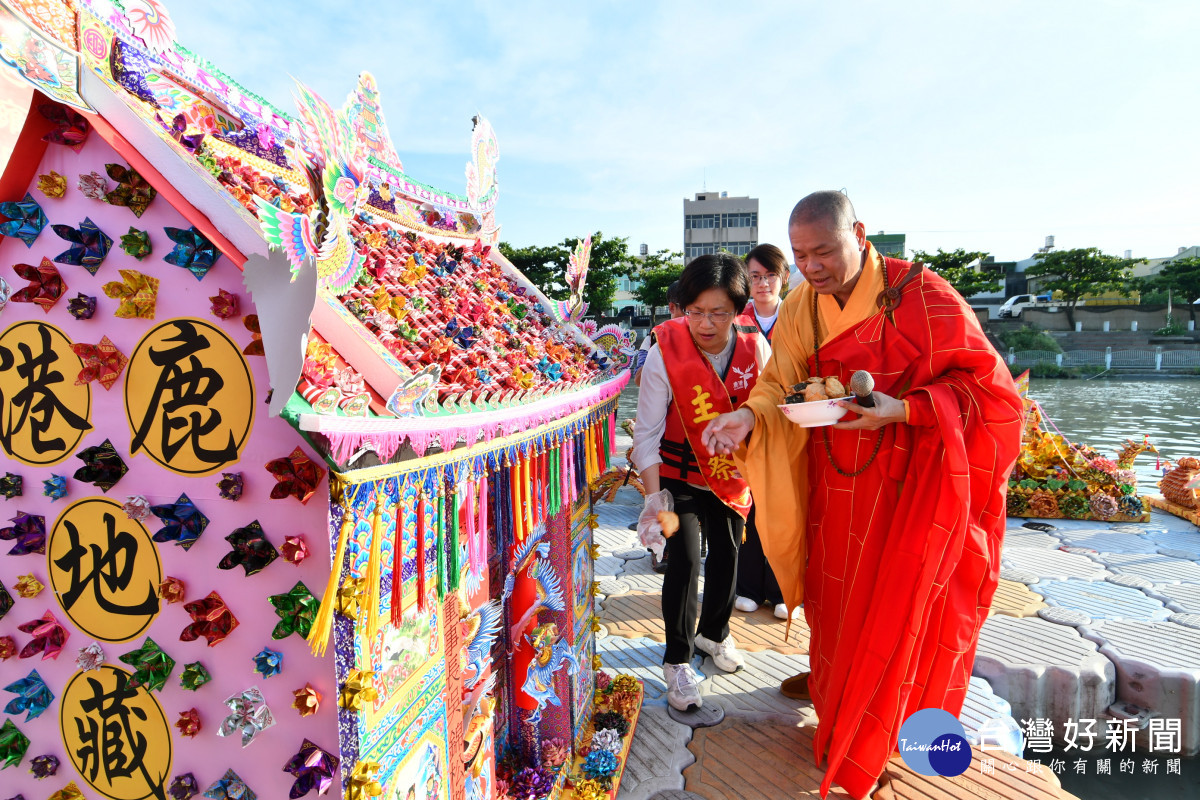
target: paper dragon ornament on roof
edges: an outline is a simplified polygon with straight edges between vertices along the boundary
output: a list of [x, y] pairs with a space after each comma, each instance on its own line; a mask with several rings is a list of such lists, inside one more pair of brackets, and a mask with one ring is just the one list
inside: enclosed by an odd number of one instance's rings
[[292, 270], [293, 281], [306, 260], [315, 262], [318, 287], [341, 293], [353, 286], [361, 271], [363, 260], [350, 236], [349, 221], [361, 211], [367, 197], [367, 185], [364, 180], [364, 167], [356, 155], [350, 125], [344, 112], [334, 112], [327, 103], [297, 80], [298, 92], [296, 98], [304, 138], [303, 147], [311, 191], [320, 204], [307, 214], [286, 212], [259, 196], [255, 196], [264, 235], [272, 246], [285, 251]]
[[570, 256], [566, 275], [570, 296], [566, 301], [556, 301], [556, 316], [564, 323], [578, 324], [587, 312], [588, 304], [583, 299], [585, 283], [588, 270], [592, 244], [591, 235], [579, 242]]

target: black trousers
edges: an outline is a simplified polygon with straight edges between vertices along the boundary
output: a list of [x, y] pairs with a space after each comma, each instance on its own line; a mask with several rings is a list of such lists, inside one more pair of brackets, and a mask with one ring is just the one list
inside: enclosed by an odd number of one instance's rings
[[[710, 491], [693, 487], [682, 481], [664, 478], [660, 486], [671, 492], [680, 526], [676, 534], [667, 540], [666, 553], [668, 568], [663, 581], [662, 606], [666, 643], [665, 664], [689, 663], [693, 655], [693, 639], [696, 632], [714, 641], [723, 641], [729, 634], [729, 620], [733, 610], [738, 557], [744, 523], [738, 514], [727, 507]], [[697, 618], [696, 598], [701, 565], [700, 548], [702, 528], [707, 538], [708, 554], [705, 563], [705, 588], [703, 601]]]
[[755, 524], [755, 512], [752, 507], [746, 523], [746, 536], [739, 553], [738, 562], [736, 595], [750, 599], [759, 604], [765, 603], [776, 605], [784, 601], [777, 581], [763, 551], [761, 540]]

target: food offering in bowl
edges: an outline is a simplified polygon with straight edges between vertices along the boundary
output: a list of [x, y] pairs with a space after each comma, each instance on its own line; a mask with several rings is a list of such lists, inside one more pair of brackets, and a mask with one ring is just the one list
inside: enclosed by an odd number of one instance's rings
[[791, 392], [784, 398], [787, 402], [778, 406], [787, 418], [801, 427], [816, 427], [834, 424], [847, 413], [847, 409], [840, 404], [839, 400], [848, 397], [848, 392], [836, 376], [826, 378], [813, 378], [794, 385]]

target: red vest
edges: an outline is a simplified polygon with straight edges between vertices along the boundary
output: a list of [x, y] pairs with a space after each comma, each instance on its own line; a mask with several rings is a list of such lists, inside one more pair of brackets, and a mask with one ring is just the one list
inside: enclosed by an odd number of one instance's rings
[[[657, 343], [662, 353], [672, 394], [672, 409], [668, 412], [665, 431], [660, 444], [660, 476], [697, 484], [698, 476], [727, 505], [744, 517], [750, 508], [749, 488], [729, 457], [707, 454], [699, 438], [711, 418], [737, 409], [748, 396], [757, 381], [759, 370], [756, 358], [758, 331], [750, 332], [734, 327], [736, 341], [730, 363], [723, 381], [692, 338], [685, 317], [662, 323], [656, 330]], [[702, 453], [702, 460], [697, 459], [696, 452]]]
[[775, 325], [772, 325], [771, 330], [764, 330], [758, 322], [757, 318], [754, 313], [752, 306], [748, 304], [745, 311], [735, 319], [735, 324], [740, 331], [744, 329], [760, 333], [766, 338], [768, 342], [771, 342]]

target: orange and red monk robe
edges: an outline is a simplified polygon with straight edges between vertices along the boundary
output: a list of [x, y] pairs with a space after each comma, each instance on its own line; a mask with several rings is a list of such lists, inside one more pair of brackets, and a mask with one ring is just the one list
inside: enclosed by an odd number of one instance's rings
[[784, 300], [773, 344], [773, 356], [746, 405], [755, 413], [756, 427], [738, 459], [753, 491], [764, 548], [790, 609], [802, 603], [811, 632], [809, 688], [820, 723], [815, 737], [817, 762], [829, 759], [821, 795], [835, 782], [855, 797], [865, 797], [894, 750], [900, 725], [915, 710], [936, 706], [958, 716], [967, 690], [978, 636], [997, 584], [1005, 514], [1006, 479], [1019, 451], [1022, 407], [1008, 370], [985, 337], [972, 311], [944, 279], [925, 269], [904, 286], [891, 317], [880, 310], [880, 295], [886, 285], [899, 286], [911, 265], [881, 257], [869, 247], [862, 273], [843, 309], [831, 295], [817, 295], [821, 377], [836, 376], [847, 386], [854, 370], [867, 370], [874, 377], [876, 390], [906, 400], [908, 422], [884, 425], [877, 455], [871, 460], [880, 432], [865, 430], [803, 429], [787, 421], [776, 408], [790, 387], [814, 371], [813, 290], [806, 284]]

